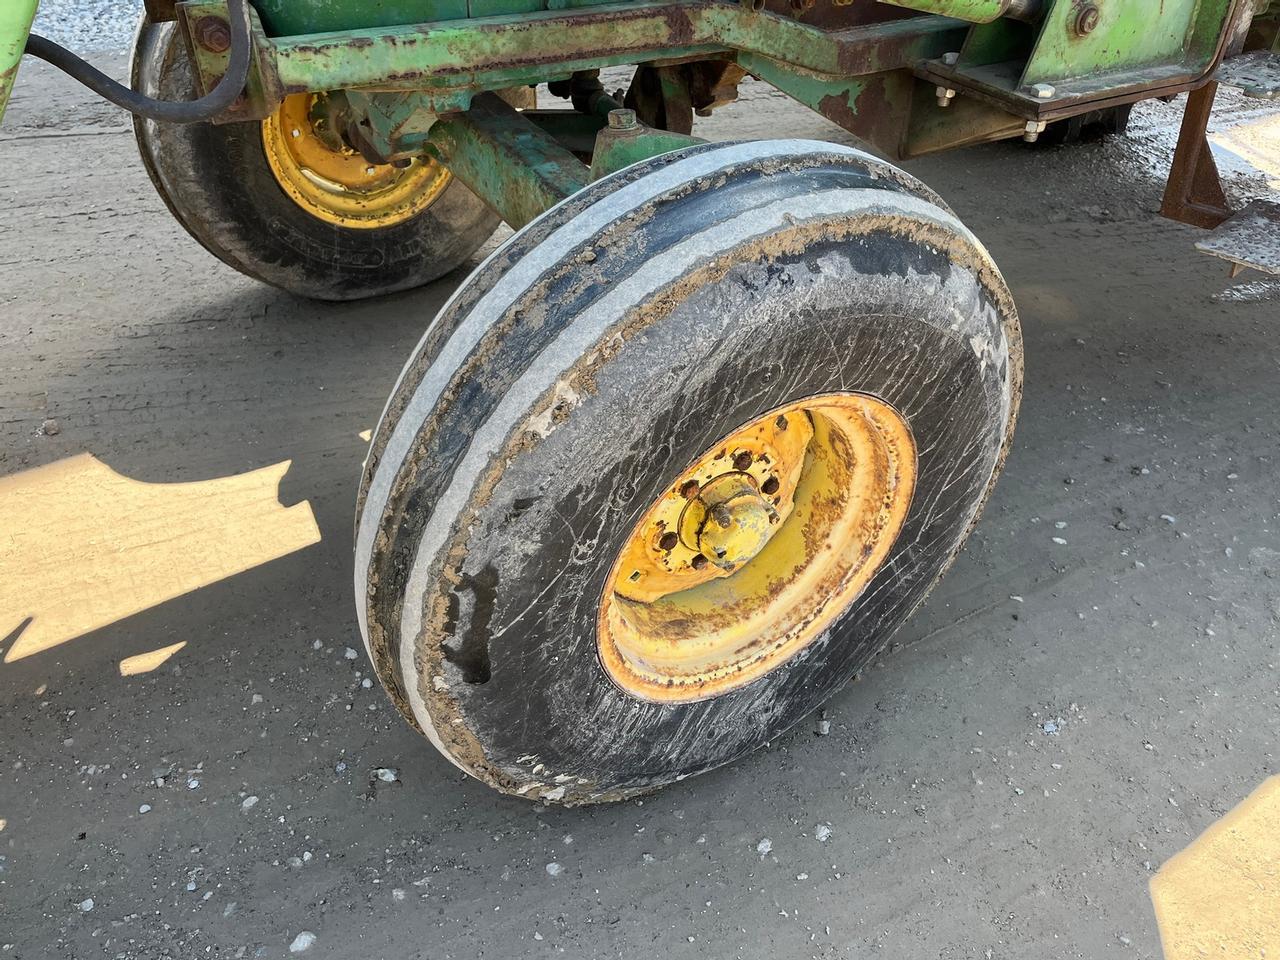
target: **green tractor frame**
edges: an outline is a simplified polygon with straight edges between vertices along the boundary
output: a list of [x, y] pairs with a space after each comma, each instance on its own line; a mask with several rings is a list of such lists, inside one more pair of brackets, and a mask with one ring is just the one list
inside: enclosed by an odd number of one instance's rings
[[[48, 60], [132, 113], [143, 163], [171, 212], [195, 239], [234, 269], [300, 295], [342, 301], [417, 287], [469, 262], [502, 220], [516, 231], [462, 282], [407, 361], [375, 431], [359, 489], [355, 552], [357, 611], [370, 661], [402, 714], [461, 769], [506, 793], [568, 805], [629, 797], [728, 763], [802, 720], [866, 665], [942, 576], [974, 525], [1008, 451], [1022, 387], [1021, 337], [1012, 298], [988, 252], [937, 195], [891, 162], [1002, 138], [1040, 139], [1096, 119], [1116, 123], [1135, 101], [1190, 93], [1161, 212], [1212, 231], [1199, 245], [1234, 264], [1280, 273], [1280, 207], [1261, 201], [1231, 211], [1205, 139], [1219, 82], [1265, 99], [1280, 97], [1280, 3], [1270, 0], [461, 0], [147, 0], [126, 88], [31, 31], [36, 0], [8, 0], [0, 12], [0, 113], [24, 52]], [[807, 139], [708, 144], [694, 136], [694, 120], [734, 101], [745, 77], [765, 82], [837, 124], [875, 153]], [[634, 66], [626, 88], [606, 90], [601, 70]], [[540, 85], [562, 108], [536, 104]]]

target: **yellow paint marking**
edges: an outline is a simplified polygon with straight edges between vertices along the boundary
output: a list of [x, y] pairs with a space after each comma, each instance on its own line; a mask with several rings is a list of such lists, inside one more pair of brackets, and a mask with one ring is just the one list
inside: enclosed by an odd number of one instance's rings
[[121, 676], [131, 676], [149, 672], [161, 666], [186, 645], [186, 640], [145, 653], [126, 658], [120, 662], [119, 668]]
[[0, 637], [17, 636], [3, 658], [7, 663], [37, 654], [151, 607], [314, 544], [321, 539], [309, 502], [283, 507], [278, 500], [279, 483], [291, 465], [286, 461], [240, 475], [190, 483], [152, 484], [126, 478], [87, 453], [0, 479]]
[[1273, 776], [1178, 855], [1168, 861], [1151, 881], [1150, 888], [1166, 960], [1199, 960], [1210, 957], [1225, 960], [1258, 960], [1280, 958], [1280, 776]]

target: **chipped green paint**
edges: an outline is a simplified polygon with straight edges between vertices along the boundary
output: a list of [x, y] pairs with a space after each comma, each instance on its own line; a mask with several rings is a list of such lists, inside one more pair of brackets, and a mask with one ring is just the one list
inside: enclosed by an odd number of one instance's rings
[[447, 165], [451, 172], [487, 203], [514, 229], [524, 226], [547, 209], [586, 186], [589, 181], [589, 168], [550, 136], [492, 93], [478, 94], [469, 112], [434, 123], [426, 142], [427, 150]]
[[532, 13], [538, 11], [583, 7], [617, 0], [374, 0], [254, 0], [268, 36], [286, 36], [417, 24], [459, 19]]
[[[1234, 6], [1252, 0], [1163, 0], [1154, 13], [1151, 0], [880, 0], [916, 11], [918, 15], [838, 29], [824, 29], [746, 2], [699, 0], [255, 0], [254, 58], [247, 96], [224, 120], [264, 116], [288, 93], [341, 91], [347, 110], [368, 130], [366, 147], [392, 158], [432, 148], [513, 222], [521, 222], [592, 172], [551, 135], [565, 121], [549, 116], [534, 121], [490, 104], [494, 91], [569, 78], [575, 72], [629, 64], [677, 63], [713, 57], [730, 60], [894, 158], [1015, 133], [1023, 115], [1036, 116], [1059, 99], [1082, 105], [1118, 92], [1133, 98], [1176, 81], [1186, 85], [1212, 66]], [[1, 95], [7, 95], [37, 0], [0, 0]], [[596, 174], [682, 144], [649, 130], [637, 138], [616, 138], [597, 165]], [[211, 89], [225, 68], [225, 52], [196, 51], [202, 89]], [[940, 112], [932, 96], [937, 81], [985, 104]], [[226, 18], [223, 0], [182, 0], [184, 18]], [[1030, 99], [1029, 83], [1057, 87], [1044, 99]], [[515, 199], [503, 199], [506, 183]]]
[[994, 21], [1004, 16], [1011, 5], [1010, 0], [881, 0], [879, 2], [923, 12], [951, 17], [974, 23], [986, 23]]
[[592, 182], [631, 165], [656, 156], [705, 142], [699, 138], [646, 127], [638, 123], [633, 112], [629, 110], [621, 110], [610, 114], [609, 122], [597, 135], [590, 168], [590, 178]]
[[0, 120], [2, 120], [16, 77], [18, 68], [37, 7], [37, 0], [3, 0], [0, 4]]
[[808, 71], [844, 78], [912, 67], [926, 51], [953, 49], [963, 40], [965, 25], [941, 18], [921, 17], [835, 32], [826, 31], [779, 16], [713, 0], [685, 2], [616, 4], [575, 11], [554, 11], [329, 34], [294, 36], [274, 40], [274, 67], [286, 92], [319, 91], [358, 86], [421, 88], [469, 86], [476, 89], [496, 89], [521, 83], [565, 77], [576, 71], [638, 62], [704, 56], [742, 51]]
[[1057, 1], [1046, 10], [1037, 41], [1022, 76], [1023, 85], [1059, 81], [1183, 62], [1194, 71], [1203, 73], [1211, 63], [1233, 0], [1161, 0], [1158, 11], [1153, 11], [1152, 0], [1096, 0], [1084, 3]]

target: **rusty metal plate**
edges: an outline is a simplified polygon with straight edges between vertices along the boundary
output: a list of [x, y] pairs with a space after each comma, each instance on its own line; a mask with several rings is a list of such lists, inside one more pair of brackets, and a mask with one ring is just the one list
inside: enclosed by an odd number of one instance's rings
[[1218, 68], [1215, 79], [1222, 85], [1240, 89], [1246, 96], [1268, 100], [1280, 99], [1280, 54], [1266, 51], [1256, 51], [1227, 59]]
[[1266, 200], [1254, 200], [1195, 245], [1197, 249], [1237, 264], [1280, 276], [1280, 201]]

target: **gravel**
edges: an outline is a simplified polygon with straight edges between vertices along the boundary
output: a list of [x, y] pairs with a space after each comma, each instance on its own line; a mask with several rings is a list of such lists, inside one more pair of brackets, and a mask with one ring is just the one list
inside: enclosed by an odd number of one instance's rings
[[317, 938], [315, 933], [304, 930], [298, 934], [290, 944], [289, 949], [290, 953], [299, 953], [307, 951], [315, 942]]
[[142, 3], [105, 0], [41, 0], [33, 31], [78, 53], [95, 52], [121, 52], [130, 48], [135, 27], [142, 10]]

